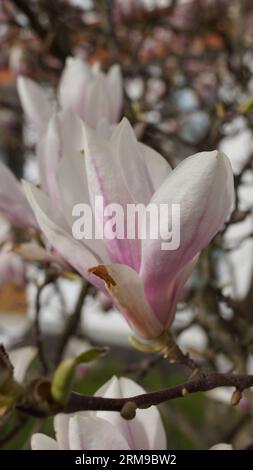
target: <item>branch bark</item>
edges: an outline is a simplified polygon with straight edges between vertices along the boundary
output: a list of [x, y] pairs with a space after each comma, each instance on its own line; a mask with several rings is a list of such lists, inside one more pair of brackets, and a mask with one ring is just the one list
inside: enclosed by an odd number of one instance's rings
[[61, 338], [60, 339], [55, 362], [57, 364], [59, 363], [62, 357], [65, 348], [67, 344], [69, 339], [76, 331], [78, 327], [80, 320], [83, 304], [89, 288], [89, 282], [84, 282], [81, 288], [76, 304], [74, 311], [68, 319], [67, 323]]
[[80, 395], [76, 393], [72, 393], [68, 402], [64, 408], [63, 412], [68, 413], [72, 413], [78, 411], [86, 411], [90, 410], [95, 411], [101, 410], [106, 411], [121, 411], [124, 404], [130, 401], [135, 403], [138, 408], [145, 408], [163, 403], [173, 399], [185, 397], [185, 395], [194, 393], [208, 391], [218, 387], [226, 386], [235, 387], [237, 390], [242, 391], [250, 387], [253, 387], [253, 375], [234, 374], [206, 373], [201, 372], [198, 376], [182, 384], [163, 390], [122, 399], [105, 398], [99, 397]]
[[[50, 32], [50, 28], [49, 30], [44, 27], [39, 20], [39, 15], [35, 12], [33, 10], [32, 2], [28, 2], [27, 0], [13, 0], [13, 2], [18, 9], [28, 18], [30, 25], [33, 30], [42, 41], [46, 41]], [[60, 40], [59, 36], [53, 36], [52, 41], [50, 45], [50, 49], [53, 54], [62, 62], [64, 62], [67, 56], [71, 55], [71, 46], [69, 43], [67, 35], [65, 33], [64, 41]]]

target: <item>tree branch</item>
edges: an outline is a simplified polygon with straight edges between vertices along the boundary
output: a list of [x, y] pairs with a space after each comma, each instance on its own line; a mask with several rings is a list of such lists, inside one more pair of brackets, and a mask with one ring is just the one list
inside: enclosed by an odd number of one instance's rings
[[43, 369], [43, 373], [47, 374], [48, 370], [48, 366], [47, 361], [45, 357], [44, 347], [40, 324], [40, 315], [41, 305], [40, 298], [42, 291], [45, 286], [44, 282], [41, 286], [39, 286], [37, 291], [35, 303], [35, 311], [34, 328], [36, 345], [38, 349], [38, 356], [40, 360], [41, 365]]
[[227, 386], [234, 387], [238, 390], [241, 391], [253, 386], [253, 375], [233, 374], [222, 374], [213, 372], [215, 373], [201, 373], [194, 378], [182, 384], [163, 390], [122, 399], [105, 398], [99, 397], [80, 395], [76, 393], [72, 393], [68, 402], [64, 408], [64, 413], [72, 413], [78, 411], [86, 411], [90, 410], [95, 411], [99, 410], [110, 411], [121, 411], [124, 404], [130, 401], [135, 403], [138, 408], [145, 408], [154, 405], [158, 405], [164, 402], [177, 398], [181, 398], [188, 394], [207, 391], [211, 390], [217, 387]]
[[[28, 18], [30, 25], [33, 30], [42, 41], [46, 41], [50, 32], [50, 29], [46, 29], [42, 24], [39, 19], [39, 14], [33, 10], [33, 2], [29, 2], [26, 0], [13, 0], [13, 2], [18, 9]], [[71, 47], [69, 43], [67, 35], [65, 33], [64, 37], [64, 41], [60, 40], [59, 34], [52, 37], [52, 41], [50, 45], [50, 50], [60, 61], [64, 62], [67, 56], [71, 54]]]
[[74, 311], [68, 319], [64, 330], [61, 338], [60, 339], [58, 349], [56, 355], [56, 359], [55, 363], [58, 364], [60, 361], [65, 348], [69, 339], [76, 331], [78, 327], [80, 320], [83, 304], [89, 288], [89, 282], [84, 282], [81, 288], [76, 304]]

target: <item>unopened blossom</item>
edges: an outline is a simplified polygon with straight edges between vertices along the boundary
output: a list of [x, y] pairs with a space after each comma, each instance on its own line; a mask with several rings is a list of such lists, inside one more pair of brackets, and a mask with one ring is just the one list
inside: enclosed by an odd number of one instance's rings
[[[87, 123], [91, 127], [96, 128], [101, 118], [106, 119], [110, 124], [114, 124], [118, 122], [122, 111], [123, 101], [123, 87], [120, 67], [116, 64], [112, 66], [106, 74], [97, 67], [91, 66], [79, 58], [70, 57], [66, 59], [66, 64], [59, 83], [57, 96], [60, 110], [67, 111], [73, 111]], [[20, 76], [17, 83], [19, 95], [26, 117], [37, 129], [41, 134], [45, 129], [49, 120], [55, 110], [55, 108], [44, 88], [32, 80], [28, 78]]]
[[[54, 418], [54, 427], [56, 435], [54, 439], [43, 434], [33, 434], [31, 442], [31, 446], [33, 450], [136, 450], [140, 449], [151, 450], [166, 450], [166, 436], [160, 415], [157, 407], [153, 406], [145, 410], [137, 410], [135, 418], [129, 421], [124, 420], [119, 413], [115, 412], [102, 411], [92, 412], [79, 412], [72, 415], [60, 414]], [[119, 378], [113, 377], [96, 392], [95, 396], [107, 398], [125, 398], [145, 393], [144, 389], [128, 378]]]
[[[32, 122], [39, 132], [39, 139], [36, 152], [38, 161], [39, 173], [39, 183], [42, 188], [55, 203], [59, 202], [60, 197], [56, 181], [60, 159], [65, 155], [71, 154], [82, 147], [80, 142], [82, 131], [81, 125], [78, 121], [78, 113], [91, 126], [98, 127], [102, 133], [108, 130], [109, 125], [118, 122], [122, 109], [123, 91], [121, 73], [118, 65], [112, 66], [107, 74], [92, 67], [80, 59], [76, 58], [68, 58], [59, 84], [58, 95], [61, 112], [55, 112], [54, 107], [44, 89], [36, 83], [29, 79], [21, 76], [18, 79], [18, 91], [28, 120]], [[0, 162], [0, 212], [15, 226], [38, 228], [36, 220], [24, 194], [21, 185], [7, 166]], [[41, 250], [33, 257], [41, 259], [42, 255]], [[36, 250], [32, 247], [33, 255]]]
[[[199, 253], [213, 238], [230, 215], [234, 199], [233, 175], [229, 160], [224, 154], [216, 151], [198, 153], [189, 157], [172, 170], [167, 162], [160, 154], [143, 144], [138, 142], [128, 121], [124, 118], [108, 139], [84, 126], [82, 146], [79, 152], [61, 159], [57, 176], [57, 192], [61, 195], [57, 206], [53, 206], [46, 193], [31, 185], [26, 184], [26, 193], [36, 215], [38, 223], [50, 242], [69, 264], [94, 285], [109, 295], [113, 303], [123, 314], [131, 326], [138, 334], [147, 339], [156, 338], [169, 328], [174, 318], [177, 303], [184, 293], [184, 286], [196, 263]], [[73, 237], [72, 232], [73, 219], [72, 210], [76, 204], [85, 203], [91, 206], [95, 212], [96, 196], [101, 196], [107, 205], [117, 203], [125, 210], [128, 204], [142, 203], [148, 212], [150, 203], [158, 207], [162, 204], [169, 208], [174, 204], [180, 205], [180, 246], [174, 250], [161, 250], [162, 238], [160, 234], [154, 239], [147, 237], [145, 239], [121, 237], [99, 239], [95, 238], [80, 240]], [[104, 213], [96, 214], [95, 225], [104, 226], [107, 220]], [[166, 231], [168, 221], [162, 218], [159, 228]]]

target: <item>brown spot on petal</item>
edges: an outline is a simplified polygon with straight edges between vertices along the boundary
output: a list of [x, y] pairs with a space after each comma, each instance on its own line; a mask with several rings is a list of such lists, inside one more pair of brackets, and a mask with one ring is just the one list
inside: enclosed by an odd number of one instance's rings
[[80, 153], [83, 157], [85, 154], [85, 153], [84, 149], [82, 149], [81, 148]]
[[109, 273], [105, 265], [98, 265], [98, 266], [91, 268], [87, 271], [89, 272], [104, 280], [104, 281], [109, 289], [110, 289], [111, 286], [116, 286], [116, 282], [115, 281]]

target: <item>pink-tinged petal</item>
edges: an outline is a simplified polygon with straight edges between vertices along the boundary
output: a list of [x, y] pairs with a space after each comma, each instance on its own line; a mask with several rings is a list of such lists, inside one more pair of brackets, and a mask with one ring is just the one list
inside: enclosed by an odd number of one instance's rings
[[110, 123], [110, 103], [107, 90], [106, 78], [102, 71], [97, 71], [94, 75], [93, 79], [91, 80], [87, 89], [84, 120], [91, 128], [96, 129], [98, 123], [101, 118], [106, 118]]
[[58, 167], [59, 161], [61, 155], [60, 153], [62, 148], [60, 138], [58, 121], [57, 114], [54, 114], [49, 121], [48, 125], [45, 132], [43, 136], [40, 140], [37, 147], [37, 153], [38, 161], [40, 172], [41, 185], [43, 189], [47, 192], [50, 197], [55, 204], [59, 204], [59, 195], [57, 186], [56, 181], [56, 172]]
[[14, 367], [14, 378], [17, 382], [21, 383], [24, 381], [26, 373], [33, 360], [37, 354], [37, 349], [34, 347], [24, 346], [26, 347], [22, 347], [14, 349], [8, 352], [10, 360]]
[[56, 435], [56, 439], [60, 450], [68, 450], [70, 449], [69, 442], [69, 426], [70, 416], [66, 414], [61, 413], [57, 415], [56, 415], [54, 419], [54, 427]]
[[43, 88], [31, 79], [20, 76], [17, 80], [17, 87], [22, 106], [24, 110], [25, 114], [27, 118], [36, 128], [39, 132], [43, 131], [49, 120], [52, 113], [52, 104], [51, 104], [47, 94]]
[[62, 112], [58, 113], [59, 130], [61, 142], [62, 150], [62, 155], [66, 155], [68, 156], [74, 153], [80, 152], [84, 147], [85, 137], [83, 125], [83, 121], [78, 117], [78, 115], [69, 110]]
[[59, 164], [64, 155], [68, 156], [80, 152], [84, 145], [84, 134], [82, 121], [71, 111], [67, 111], [63, 112], [55, 113], [50, 120], [44, 134], [37, 147], [37, 151], [42, 187], [46, 190], [52, 200], [57, 204], [59, 204], [59, 191], [57, 181], [57, 176]]
[[32, 227], [36, 228], [37, 226], [36, 220], [23, 192], [22, 188], [19, 182], [15, 177], [13, 173], [7, 168], [7, 166], [0, 162], [0, 211], [10, 222], [16, 226]]
[[[161, 244], [164, 240], [160, 236], [156, 239], [143, 239], [142, 244], [142, 260], [140, 275], [145, 287], [146, 296], [158, 317], [163, 309], [167, 290], [169, 285], [187, 263], [210, 242], [228, 218], [231, 212], [234, 200], [234, 190], [232, 169], [228, 157], [216, 151], [200, 153], [187, 158], [174, 170], [170, 173], [166, 180], [156, 192], [150, 202], [157, 205], [167, 204], [170, 217], [172, 204], [180, 204], [180, 244], [177, 250], [161, 250]], [[162, 220], [162, 230], [168, 231], [167, 220]]]
[[70, 450], [129, 450], [126, 440], [114, 426], [105, 420], [94, 417], [86, 416], [88, 417], [80, 416], [78, 414], [70, 418], [69, 429], [69, 434]]
[[92, 265], [97, 264], [98, 257], [97, 257], [96, 253], [90, 250], [85, 243], [81, 243], [72, 237], [71, 229], [68, 226], [66, 221], [60, 211], [54, 207], [49, 199], [41, 190], [26, 182], [24, 182], [25, 189], [27, 197], [33, 209], [41, 229], [52, 245], [68, 263], [72, 266], [84, 277], [88, 279], [92, 278], [92, 282], [99, 288], [103, 288], [103, 284], [101, 281], [97, 283], [95, 277], [89, 275], [88, 270]]
[[[77, 153], [74, 152], [64, 155], [60, 162], [57, 177], [57, 181], [60, 194], [62, 211], [71, 228], [76, 219], [72, 214], [74, 206], [78, 204], [87, 204], [90, 208], [90, 203], [88, 186], [84, 158], [85, 158], [82, 152]], [[102, 240], [95, 238], [94, 233], [92, 240], [86, 239], [85, 242], [97, 255], [104, 262], [110, 262], [111, 260], [105, 245]], [[95, 225], [95, 220], [92, 210], [91, 213], [91, 223], [94, 231]]]
[[70, 57], [66, 59], [66, 63], [60, 82], [58, 95], [60, 104], [63, 110], [71, 110], [77, 113], [80, 117], [84, 118], [85, 106], [87, 92], [87, 88], [92, 78], [92, 74], [91, 67], [86, 63], [78, 58], [74, 58]]
[[32, 436], [31, 441], [31, 449], [34, 450], [60, 450], [58, 445], [56, 441], [50, 437], [45, 435], [41, 433], [37, 433]]
[[147, 145], [140, 142], [138, 142], [139, 150], [141, 154], [142, 160], [146, 167], [151, 183], [152, 191], [152, 195], [161, 185], [165, 180], [169, 174], [172, 170], [167, 160], [156, 151]]
[[117, 123], [119, 119], [122, 112], [123, 104], [123, 83], [121, 71], [119, 64], [114, 64], [109, 70], [107, 75], [107, 79], [108, 91], [110, 98], [110, 121], [112, 124]]
[[[96, 133], [86, 127], [85, 130], [86, 139], [85, 144], [85, 163], [91, 203], [94, 210], [98, 217], [98, 228], [108, 222], [108, 217], [106, 217], [102, 208], [99, 215], [96, 206], [96, 197], [101, 196], [104, 207], [112, 203], [116, 203], [121, 206], [123, 217], [126, 213], [127, 203], [133, 203], [133, 199], [128, 190], [119, 160], [113, 151], [110, 145]], [[105, 236], [103, 240], [114, 261], [127, 264], [138, 270], [140, 263], [140, 243], [138, 239], [120, 238], [118, 237], [110, 239]], [[122, 228], [122, 223], [117, 228]], [[102, 230], [98, 230], [103, 236]]]
[[140, 148], [134, 132], [129, 122], [126, 118], [123, 118], [121, 122], [115, 127], [110, 140], [110, 144], [111, 152], [114, 152], [115, 156], [115, 160], [118, 160], [122, 170], [128, 190], [131, 195], [134, 202], [137, 203], [148, 204], [153, 193], [153, 187], [146, 167], [143, 163], [143, 161]]
[[[137, 410], [136, 416], [132, 421], [127, 421], [122, 418], [119, 413], [103, 411], [96, 412], [97, 416], [104, 419], [116, 427], [126, 439], [130, 448], [134, 450], [142, 449], [151, 450], [166, 450], [166, 436], [163, 424], [157, 407], [153, 406], [145, 410]], [[96, 392], [95, 396], [100, 396], [106, 398], [126, 398], [131, 397], [145, 393], [144, 389], [133, 381], [125, 377], [118, 378], [114, 376]]]
[[162, 333], [164, 329], [152, 310], [145, 296], [144, 289], [141, 280], [136, 272], [128, 266], [119, 264], [112, 264], [110, 265], [99, 265], [92, 268], [89, 271], [98, 277], [104, 280], [106, 288], [110, 295], [114, 303], [124, 315], [132, 328], [143, 337], [148, 339], [157, 337]]
[[156, 312], [157, 316], [166, 330], [172, 324], [176, 311], [177, 303], [184, 298], [185, 290], [185, 284], [192, 273], [196, 265], [199, 258], [199, 253], [193, 259], [182, 268], [176, 276], [174, 280], [168, 285], [165, 291], [163, 296], [160, 297], [159, 301], [159, 311]]
[[109, 140], [111, 136], [113, 129], [114, 126], [111, 126], [107, 119], [105, 118], [101, 118], [98, 123], [96, 127], [96, 131], [100, 137], [106, 140]]

